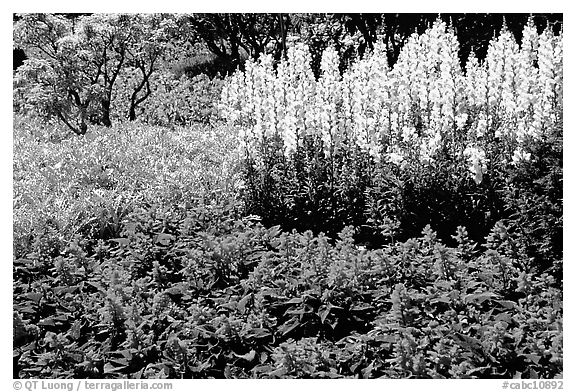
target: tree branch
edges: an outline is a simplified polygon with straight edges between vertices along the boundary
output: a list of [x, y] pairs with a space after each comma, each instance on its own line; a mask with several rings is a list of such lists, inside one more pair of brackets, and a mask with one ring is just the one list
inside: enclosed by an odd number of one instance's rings
[[80, 135], [80, 136], [85, 134], [86, 133], [86, 129], [83, 127], [80, 128], [82, 129], [79, 129], [75, 127], [71, 124], [70, 123], [60, 111], [57, 111], [57, 115], [59, 119], [75, 133], [75, 134]]

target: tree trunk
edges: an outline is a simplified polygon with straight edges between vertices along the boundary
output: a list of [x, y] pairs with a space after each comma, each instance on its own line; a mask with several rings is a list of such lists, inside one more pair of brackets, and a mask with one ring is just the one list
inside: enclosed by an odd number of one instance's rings
[[[148, 72], [142, 67], [141, 69], [143, 78], [139, 85], [135, 88], [131, 96], [130, 102], [129, 117], [129, 121], [136, 121], [136, 113], [135, 109], [139, 106], [138, 105], [148, 98], [151, 93], [151, 90], [149, 82], [150, 75], [152, 74], [153, 68], [153, 64], [151, 64]], [[145, 86], [146, 91], [142, 97], [138, 98], [138, 94]]]
[[133, 100], [130, 106], [129, 113], [129, 121], [134, 121], [136, 120], [136, 116], [135, 107], [134, 101]]
[[57, 114], [61, 121], [76, 134], [79, 135], [83, 135], [86, 133], [87, 129], [87, 125], [85, 122], [84, 118], [81, 118], [79, 127], [76, 127], [69, 121], [66, 118], [61, 112], [58, 112]]
[[102, 123], [107, 127], [111, 127], [112, 124], [110, 118], [110, 104], [111, 104], [109, 99], [104, 99], [101, 101], [102, 111]]

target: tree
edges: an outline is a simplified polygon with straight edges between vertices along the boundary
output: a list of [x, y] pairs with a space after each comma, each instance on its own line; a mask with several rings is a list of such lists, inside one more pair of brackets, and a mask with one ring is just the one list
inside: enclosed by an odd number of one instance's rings
[[135, 120], [136, 107], [151, 94], [150, 77], [157, 68], [158, 61], [169, 45], [170, 38], [177, 28], [172, 17], [155, 14], [146, 15], [134, 14], [95, 14], [72, 19], [60, 15], [46, 14], [23, 14], [14, 25], [14, 39], [16, 46], [24, 49], [31, 55], [18, 70], [15, 77], [15, 99], [25, 111], [32, 112], [48, 117], [57, 117], [73, 131], [78, 134], [85, 134], [88, 121], [111, 127], [110, 112], [113, 87], [121, 73], [129, 66], [139, 70], [139, 77], [130, 95], [130, 107], [128, 119]]
[[126, 48], [127, 60], [126, 65], [131, 68], [137, 70], [137, 77], [129, 98], [130, 103], [129, 108], [128, 118], [132, 121], [136, 119], [136, 110], [139, 105], [150, 96], [152, 92], [151, 81], [152, 74], [160, 69], [162, 60], [172, 52], [175, 48], [174, 40], [179, 34], [181, 28], [180, 17], [172, 15], [158, 14], [142, 14], [133, 16], [134, 19], [131, 24], [131, 31], [134, 37], [129, 43]]
[[271, 53], [278, 61], [281, 57], [290, 23], [290, 17], [285, 14], [235, 14], [227, 13], [225, 14], [195, 14], [189, 15], [187, 20], [190, 33], [190, 38], [194, 41], [200, 41], [204, 43], [210, 52], [226, 63], [226, 67], [228, 72], [242, 66], [246, 56], [256, 60], [262, 53]]
[[83, 67], [82, 60], [83, 54], [79, 52], [78, 41], [72, 34], [72, 23], [62, 16], [47, 14], [28, 14], [22, 16], [14, 25], [14, 41], [16, 46], [27, 50], [30, 56], [17, 71], [15, 77], [15, 100], [25, 112], [34, 112], [48, 118], [55, 117], [59, 119], [77, 134], [84, 134], [87, 128], [86, 121], [90, 104], [97, 92], [92, 89], [92, 78], [87, 78], [87, 69]]

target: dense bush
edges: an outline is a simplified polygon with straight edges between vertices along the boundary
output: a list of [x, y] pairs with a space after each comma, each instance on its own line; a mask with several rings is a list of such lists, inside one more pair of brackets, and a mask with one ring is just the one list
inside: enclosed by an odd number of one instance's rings
[[445, 247], [428, 226], [419, 238], [371, 251], [354, 245], [352, 228], [346, 228], [333, 246], [325, 236], [281, 232], [278, 227], [265, 228], [250, 218], [240, 218], [237, 206], [213, 204], [164, 208], [158, 207], [135, 209], [121, 220], [119, 238], [99, 242], [97, 247], [89, 249], [86, 237], [75, 236], [57, 256], [33, 252], [15, 261], [15, 350], [19, 377], [94, 377], [98, 378], [213, 377], [361, 377], [447, 377], [562, 377], [562, 294], [551, 275], [530, 273], [512, 251], [519, 245], [507, 237], [504, 224], [495, 225], [483, 252], [476, 249], [463, 228], [457, 229], [457, 248]]
[[[151, 93], [147, 100], [141, 103], [136, 113], [136, 118], [146, 124], [166, 127], [183, 126], [192, 126], [198, 124], [208, 124], [219, 119], [217, 104], [223, 84], [222, 80], [218, 78], [209, 79], [208, 75], [202, 74], [192, 77], [184, 75], [177, 77], [169, 71], [155, 73], [151, 78]], [[129, 105], [122, 105], [121, 102], [129, 102], [127, 97], [134, 88], [133, 85], [138, 82], [138, 70], [133, 70], [123, 75], [117, 83], [114, 93], [114, 102], [118, 102], [113, 107], [113, 113], [120, 119], [128, 119]]]
[[532, 162], [520, 165], [506, 180], [506, 185], [502, 187], [507, 211], [509, 215], [508, 222], [519, 246], [519, 250], [525, 253], [530, 261], [541, 270], [550, 268], [559, 280], [562, 276], [563, 242], [563, 160], [562, 129], [559, 125], [545, 142], [530, 146], [529, 151], [535, 158]]

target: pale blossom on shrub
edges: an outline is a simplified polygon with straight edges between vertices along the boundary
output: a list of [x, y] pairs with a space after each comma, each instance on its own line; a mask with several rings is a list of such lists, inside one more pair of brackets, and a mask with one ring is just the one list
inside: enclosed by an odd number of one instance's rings
[[426, 138], [421, 142], [420, 147], [420, 159], [422, 163], [426, 164], [430, 164], [434, 161], [434, 157], [441, 145], [442, 137], [440, 133], [441, 132], [437, 132], [430, 136], [431, 137]]
[[516, 148], [513, 154], [512, 160], [513, 164], [517, 165], [518, 164], [522, 162], [529, 162], [531, 159], [531, 153], [525, 152], [522, 148], [518, 147], [519, 148]]
[[391, 152], [387, 154], [387, 160], [392, 163], [398, 166], [399, 166], [403, 163], [404, 159], [405, 159], [403, 155], [396, 152]]
[[468, 119], [468, 115], [467, 113], [464, 113], [457, 115], [455, 119], [456, 125], [459, 130], [463, 130], [465, 126]]
[[487, 168], [487, 160], [486, 155], [484, 151], [476, 147], [468, 146], [464, 151], [464, 155], [467, 157], [470, 164], [469, 171], [476, 184], [480, 184], [482, 182], [483, 176], [486, 172]]

